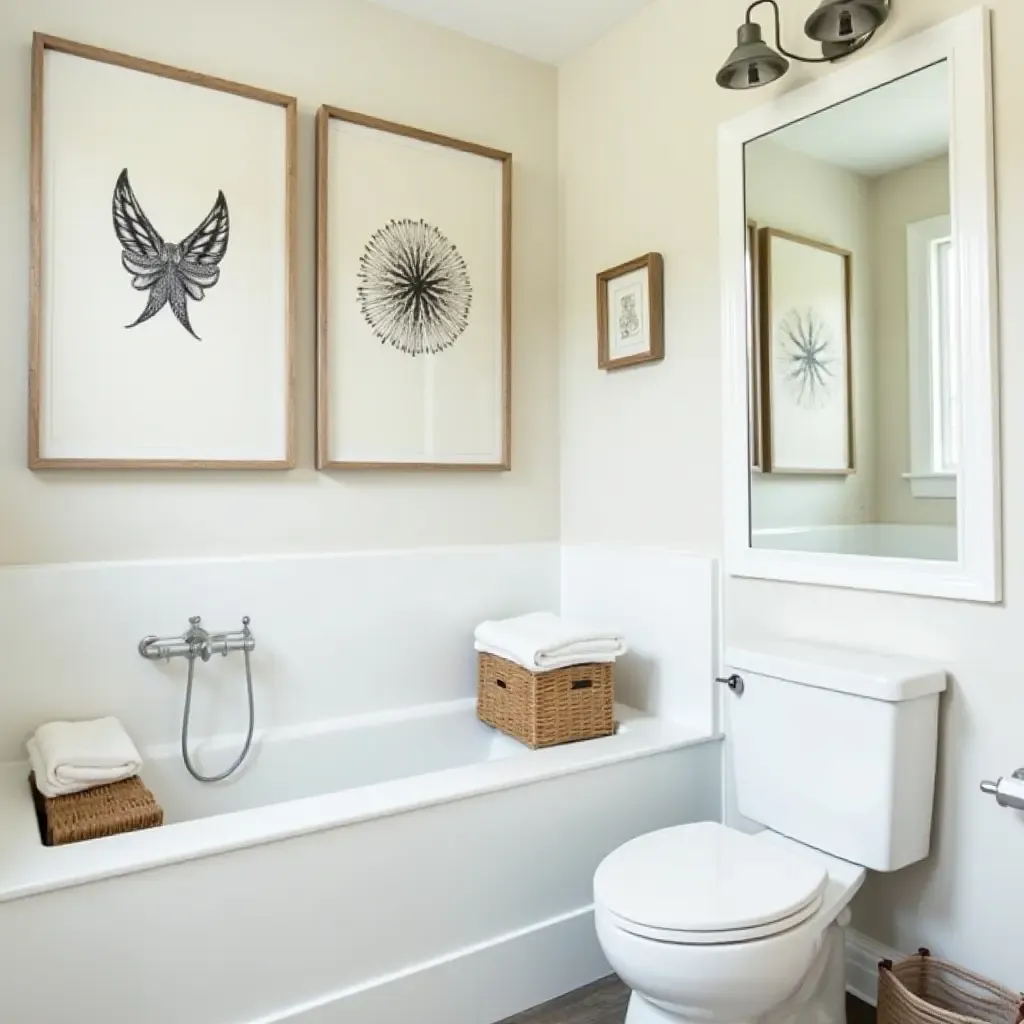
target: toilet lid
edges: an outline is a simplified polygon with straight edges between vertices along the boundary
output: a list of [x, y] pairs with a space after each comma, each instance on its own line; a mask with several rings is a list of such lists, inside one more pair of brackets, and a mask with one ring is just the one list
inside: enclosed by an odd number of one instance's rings
[[706, 942], [723, 933], [743, 932], [778, 923], [796, 923], [809, 917], [820, 902], [828, 877], [825, 866], [716, 823], [706, 822], [653, 832], [630, 841], [609, 855], [599, 866], [594, 879], [595, 904], [610, 912], [625, 928], [635, 924], [638, 933], [704, 933]]

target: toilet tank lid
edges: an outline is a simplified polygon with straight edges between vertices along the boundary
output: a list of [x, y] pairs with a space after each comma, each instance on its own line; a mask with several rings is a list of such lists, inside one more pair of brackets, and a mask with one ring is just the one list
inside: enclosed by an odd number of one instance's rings
[[901, 702], [939, 693], [946, 689], [947, 679], [945, 670], [933, 664], [905, 657], [788, 640], [770, 640], [727, 649], [727, 663], [731, 671], [746, 672], [888, 702]]

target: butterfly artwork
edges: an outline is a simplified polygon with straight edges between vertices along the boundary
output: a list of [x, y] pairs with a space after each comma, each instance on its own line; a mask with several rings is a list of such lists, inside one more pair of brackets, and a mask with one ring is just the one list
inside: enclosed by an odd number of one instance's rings
[[202, 301], [206, 291], [216, 285], [220, 277], [220, 264], [227, 252], [230, 228], [228, 206], [223, 192], [219, 191], [212, 209], [195, 229], [179, 243], [166, 243], [142, 209], [133, 191], [126, 167], [118, 177], [113, 193], [112, 210], [114, 231], [122, 248], [121, 264], [132, 277], [132, 285], [136, 290], [149, 293], [147, 304], [137, 319], [126, 328], [133, 328], [152, 319], [166, 304], [188, 334], [200, 341], [189, 320], [188, 300]]

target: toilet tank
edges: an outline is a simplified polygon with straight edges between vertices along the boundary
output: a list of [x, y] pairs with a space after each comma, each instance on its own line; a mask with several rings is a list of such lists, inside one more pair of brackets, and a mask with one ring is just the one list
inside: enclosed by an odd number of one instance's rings
[[725, 692], [726, 722], [739, 813], [777, 832], [842, 859], [877, 871], [892, 872], [925, 858], [929, 851], [937, 753], [939, 696], [946, 686], [946, 672], [933, 666], [903, 658], [807, 644], [772, 642], [727, 651], [728, 670], [743, 678], [742, 692]]

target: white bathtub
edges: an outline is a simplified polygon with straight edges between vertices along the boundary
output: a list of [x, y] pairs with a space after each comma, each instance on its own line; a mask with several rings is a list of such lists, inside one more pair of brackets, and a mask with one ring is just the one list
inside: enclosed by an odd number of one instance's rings
[[[613, 737], [533, 753], [475, 721], [472, 700], [265, 734], [244, 774], [225, 784], [205, 786], [190, 780], [174, 748], [149, 751], [144, 776], [168, 814], [164, 828], [55, 849], [40, 846], [23, 764], [0, 768], [0, 1021], [63, 1024], [77, 1020], [109, 1024], [357, 1024], [415, 1021], [419, 1024], [487, 1024], [600, 976], [606, 969], [591, 928], [590, 881], [597, 863], [612, 848], [641, 832], [676, 823], [719, 817], [719, 750], [706, 734], [619, 708], [620, 731]], [[231, 755], [207, 744], [197, 759], [209, 769]]]
[[752, 547], [757, 548], [791, 551], [804, 551], [955, 562], [958, 556], [957, 526], [868, 523], [843, 526], [809, 526], [754, 530], [752, 534]]
[[[382, 813], [399, 807], [387, 800], [388, 793], [404, 807], [414, 798], [409, 780], [472, 765], [478, 767], [512, 756], [530, 754], [528, 749], [477, 721], [472, 700], [439, 705], [428, 705], [401, 712], [362, 716], [277, 731], [258, 740], [241, 771], [221, 784], [197, 785], [184, 769], [178, 745], [151, 750], [144, 776], [149, 786], [158, 795], [170, 824], [346, 792], [374, 786], [373, 807]], [[233, 760], [244, 738], [239, 736], [192, 744], [193, 759], [200, 771], [217, 772]], [[380, 786], [398, 780], [403, 784], [385, 792]], [[329, 823], [341, 823], [336, 814], [344, 807], [338, 803]], [[448, 775], [442, 782], [449, 784], [459, 781]], [[348, 802], [349, 811], [358, 805]], [[277, 815], [290, 813], [279, 808]]]

